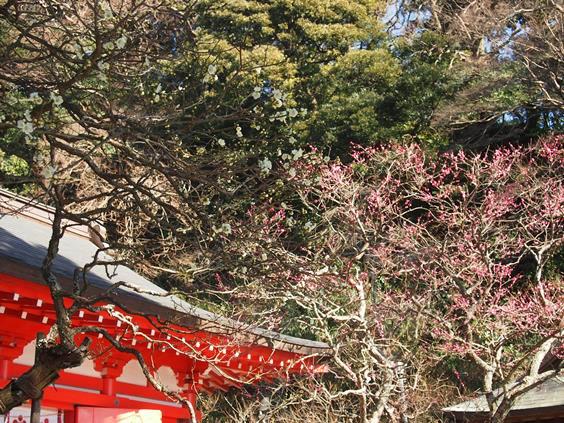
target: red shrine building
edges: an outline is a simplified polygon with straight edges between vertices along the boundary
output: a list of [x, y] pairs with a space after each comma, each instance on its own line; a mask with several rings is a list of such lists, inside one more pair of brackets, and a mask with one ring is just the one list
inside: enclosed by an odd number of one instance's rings
[[[224, 318], [194, 306], [179, 298], [167, 295], [165, 291], [124, 265], [95, 265], [87, 272], [88, 292], [94, 294], [104, 292], [118, 281], [124, 281], [138, 289], [120, 288], [113, 293], [121, 306], [96, 313], [82, 309], [72, 316], [75, 326], [98, 326], [120, 339], [121, 344], [140, 350], [160, 384], [187, 397], [195, 408], [197, 395], [238, 388], [259, 382], [272, 382], [296, 374], [308, 377], [323, 369], [317, 360], [330, 350], [327, 344], [287, 336]], [[0, 387], [4, 386], [33, 366], [36, 334], [47, 333], [54, 322], [55, 315], [51, 296], [42, 279], [40, 271], [51, 234], [52, 209], [48, 207], [0, 190]], [[79, 367], [60, 372], [60, 377], [45, 390], [41, 402], [41, 423], [109, 423], [116, 422], [175, 423], [192, 421], [189, 410], [168, 398], [149, 385], [138, 362], [132, 355], [118, 352], [100, 335], [89, 334], [91, 357]], [[77, 225], [67, 228], [52, 270], [64, 287], [70, 289], [76, 270], [92, 262], [98, 248], [90, 237], [93, 231], [86, 227]], [[30, 405], [26, 404], [5, 414], [3, 422], [29, 423]], [[110, 259], [102, 253], [99, 258]]]

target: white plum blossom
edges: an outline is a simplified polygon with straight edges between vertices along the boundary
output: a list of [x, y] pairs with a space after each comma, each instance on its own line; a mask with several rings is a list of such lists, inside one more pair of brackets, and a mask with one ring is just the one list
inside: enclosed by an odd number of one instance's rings
[[264, 160], [259, 160], [258, 164], [261, 171], [262, 172], [266, 174], [268, 174], [272, 169], [272, 162], [267, 158], [262, 159]]
[[128, 40], [126, 35], [122, 35], [119, 39], [116, 40], [116, 44], [117, 48], [122, 49], [126, 46], [127, 40]]
[[218, 80], [218, 76], [216, 75], [212, 75], [208, 73], [209, 74], [206, 74], [203, 80], [204, 83], [210, 83], [214, 82]]
[[298, 111], [294, 108], [290, 108], [292, 109], [288, 109], [288, 116], [291, 118], [296, 118], [294, 117], [298, 116]]
[[218, 139], [217, 142], [220, 147], [225, 147], [226, 144], [224, 139]]
[[24, 113], [24, 116], [27, 121], [31, 121], [32, 119], [30, 110], [26, 110]]
[[220, 230], [222, 232], [227, 235], [230, 235], [232, 232], [232, 228], [230, 224], [229, 223], [225, 223], [221, 225]]
[[50, 94], [50, 98], [54, 105], [56, 106], [60, 106], [63, 102], [63, 98], [59, 95], [54, 92], [51, 92]]
[[283, 96], [281, 91], [278, 89], [274, 89], [273, 92], [273, 97], [276, 101], [277, 100], [281, 101]]
[[36, 162], [42, 162], [46, 160], [46, 158], [44, 154], [45, 153], [40, 150], [37, 150], [33, 156], [33, 161]]
[[17, 121], [17, 126], [24, 134], [28, 135], [28, 136], [32, 134], [34, 130], [34, 126], [33, 123], [23, 119]]
[[223, 223], [219, 228], [215, 226], [213, 226], [213, 228], [214, 232], [226, 235], [230, 235], [232, 232], [232, 228], [230, 224], [228, 223]]
[[288, 172], [289, 176], [292, 178], [294, 178], [296, 176], [296, 172], [297, 173], [295, 168], [290, 168]]
[[286, 123], [286, 119], [287, 115], [285, 111], [281, 111], [277, 112], [271, 117], [268, 119], [272, 122], [275, 120], [277, 120], [281, 122]]
[[215, 75], [217, 71], [217, 66], [216, 66], [212, 64], [211, 63], [208, 67], [207, 72], [209, 75]]
[[72, 46], [73, 49], [76, 56], [79, 60], [82, 60], [84, 56], [82, 47], [80, 44], [76, 43], [75, 42]]
[[293, 151], [292, 149], [293, 159], [293, 160], [297, 160], [303, 156], [303, 150], [301, 149], [294, 149]]
[[42, 171], [41, 174], [46, 180], [52, 179], [55, 174], [57, 170], [56, 167], [53, 166], [49, 164], [50, 165], [45, 166]]
[[101, 4], [101, 8], [103, 12], [105, 20], [106, 19], [110, 19], [113, 17], [113, 13], [109, 4], [110, 3], [104, 2], [102, 3]]
[[291, 136], [289, 137], [289, 141], [291, 144], [295, 144], [297, 141], [295, 137]]
[[282, 91], [281, 91], [278, 89], [274, 89], [273, 92], [273, 96], [274, 102], [273, 106], [276, 108], [282, 107], [284, 97]]
[[260, 98], [261, 97], [262, 87], [256, 86], [253, 91], [252, 96], [255, 100]]
[[32, 92], [29, 97], [29, 100], [36, 104], [40, 104], [42, 103], [42, 99], [37, 92]]
[[313, 230], [315, 226], [312, 222], [308, 221], [304, 226], [305, 229], [309, 232]]
[[236, 133], [237, 137], [241, 138], [243, 137], [242, 128], [238, 125], [236, 128]]

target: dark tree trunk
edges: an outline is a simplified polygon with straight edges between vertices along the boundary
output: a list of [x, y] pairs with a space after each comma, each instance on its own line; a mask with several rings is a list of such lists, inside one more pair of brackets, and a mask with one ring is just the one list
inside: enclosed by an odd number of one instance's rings
[[509, 414], [514, 403], [514, 400], [503, 400], [489, 421], [491, 423], [501, 423], [505, 422], [507, 417]]
[[35, 364], [29, 370], [0, 390], [0, 414], [3, 414], [31, 399], [37, 399], [41, 397], [44, 389], [58, 378], [58, 372], [64, 369], [75, 367], [81, 365], [87, 353], [90, 340], [87, 339], [78, 347], [71, 349], [67, 348], [60, 344], [54, 345], [45, 343], [41, 343], [37, 348], [37, 359]]
[[[41, 411], [41, 398], [33, 398], [31, 402], [31, 410], [30, 423], [40, 423]], [[35, 357], [34, 363], [36, 366], [39, 362], [39, 357], [40, 357], [39, 353], [41, 346], [45, 339], [44, 333], [38, 333], [36, 338]]]

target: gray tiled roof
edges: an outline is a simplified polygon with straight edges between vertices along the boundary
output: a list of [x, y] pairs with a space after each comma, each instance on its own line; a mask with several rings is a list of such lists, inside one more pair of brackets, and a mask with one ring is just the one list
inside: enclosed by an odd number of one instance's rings
[[[518, 397], [511, 411], [519, 411], [539, 408], [564, 406], [564, 376], [557, 376], [546, 381]], [[481, 413], [488, 412], [489, 409], [486, 397], [483, 395], [475, 398], [443, 409], [445, 413]], [[499, 396], [499, 402], [503, 397], [503, 393], [500, 389], [494, 392]]]
[[[38, 204], [29, 206], [29, 201], [0, 190], [0, 255], [0, 259], [36, 271], [40, 270], [51, 235], [49, 220], [51, 213], [48, 207]], [[118, 294], [119, 301], [140, 311], [150, 310], [161, 317], [170, 318], [171, 314], [186, 318], [179, 321], [189, 322], [198, 329], [231, 332], [242, 331], [254, 337], [254, 342], [271, 345], [284, 350], [300, 350], [305, 353], [322, 353], [328, 349], [327, 344], [283, 335], [222, 317], [192, 305], [175, 296], [161, 296], [135, 292], [121, 287]], [[65, 233], [60, 242], [59, 253], [53, 265], [53, 273], [58, 277], [67, 281], [72, 281], [75, 270], [91, 262], [98, 249], [87, 237], [87, 231], [76, 228]], [[124, 265], [114, 265], [108, 266], [96, 265], [88, 272], [87, 279], [89, 284], [101, 290], [105, 290], [120, 280], [136, 286], [140, 289], [158, 294], [167, 294], [164, 290]], [[102, 252], [98, 259], [111, 261], [111, 257]], [[0, 260], [0, 272], [4, 272], [2, 262]], [[34, 282], [43, 283], [38, 277]], [[25, 208], [21, 208], [23, 204], [28, 204]]]

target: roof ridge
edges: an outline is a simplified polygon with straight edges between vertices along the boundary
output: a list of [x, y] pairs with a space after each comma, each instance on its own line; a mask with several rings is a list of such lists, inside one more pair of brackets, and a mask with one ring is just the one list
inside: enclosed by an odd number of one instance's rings
[[[56, 212], [55, 208], [44, 203], [36, 199], [23, 196], [0, 187], [0, 198], [4, 197], [7, 200], [0, 202], [0, 219], [5, 209], [9, 213], [19, 214], [43, 223], [52, 225], [52, 216]], [[95, 225], [90, 226], [83, 223], [65, 219], [69, 222], [74, 222], [67, 225], [65, 229], [68, 232], [87, 239], [96, 245], [95, 238], [104, 238], [106, 233], [104, 225], [97, 221]]]

